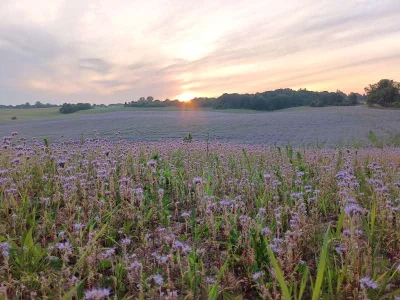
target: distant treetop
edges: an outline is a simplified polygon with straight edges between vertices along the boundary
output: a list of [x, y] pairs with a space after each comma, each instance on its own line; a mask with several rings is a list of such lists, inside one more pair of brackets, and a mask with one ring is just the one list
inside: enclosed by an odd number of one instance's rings
[[365, 88], [366, 98], [367, 104], [370, 106], [374, 106], [376, 105], [385, 107], [389, 107], [400, 106], [400, 83], [393, 80], [387, 79], [382, 79], [377, 83], [370, 85]]

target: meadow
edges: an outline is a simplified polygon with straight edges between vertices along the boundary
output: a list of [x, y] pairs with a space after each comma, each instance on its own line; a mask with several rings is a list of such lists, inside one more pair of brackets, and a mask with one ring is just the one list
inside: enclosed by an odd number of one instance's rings
[[[0, 136], [8, 135], [12, 131], [22, 132], [27, 137], [48, 138], [51, 142], [67, 141], [71, 138], [76, 139], [94, 137], [94, 131], [98, 130], [102, 136], [110, 136], [119, 131], [124, 139], [135, 141], [139, 140], [152, 141], [167, 139], [180, 140], [189, 133], [197, 140], [204, 140], [208, 137], [212, 140], [253, 144], [263, 144], [283, 146], [290, 144], [294, 146], [321, 147], [331, 147], [350, 146], [355, 147], [372, 146], [379, 147], [387, 145], [400, 146], [400, 115], [398, 110], [369, 109], [363, 106], [354, 107], [294, 108], [271, 112], [263, 112], [247, 110], [179, 110], [171, 108], [160, 109], [111, 107], [107, 108], [98, 108], [66, 115], [57, 113], [56, 108], [48, 109], [12, 110], [0, 110]], [[19, 114], [17, 120], [9, 120], [13, 114]]]
[[116, 133], [113, 139], [102, 138], [98, 132], [90, 139], [52, 143], [47, 140], [28, 139], [15, 132], [3, 138], [0, 161], [0, 299], [295, 299], [400, 299], [400, 148], [367, 148], [313, 149], [229, 143], [195, 141], [129, 142]]

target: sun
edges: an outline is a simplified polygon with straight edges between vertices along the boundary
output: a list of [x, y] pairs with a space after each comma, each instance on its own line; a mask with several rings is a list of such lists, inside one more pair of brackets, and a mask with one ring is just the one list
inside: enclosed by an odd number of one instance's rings
[[181, 94], [176, 97], [178, 100], [186, 102], [191, 100], [196, 97], [194, 93], [189, 92], [185, 92]]

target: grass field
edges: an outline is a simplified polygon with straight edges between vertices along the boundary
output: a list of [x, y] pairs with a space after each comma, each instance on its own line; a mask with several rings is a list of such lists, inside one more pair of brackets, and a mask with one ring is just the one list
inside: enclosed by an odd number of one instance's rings
[[400, 148], [344, 149], [311, 149], [287, 147], [271, 147], [221, 143], [141, 142], [130, 143], [117, 136], [117, 141], [102, 140], [97, 136], [94, 140], [47, 144], [39, 139], [31, 143], [15, 133], [2, 141], [0, 159], [0, 299], [276, 299], [397, 299], [400, 295], [400, 219]]
[[103, 135], [112, 135], [116, 132], [120, 132], [122, 137], [129, 140], [143, 140], [154, 141], [162, 139], [181, 139], [190, 132], [196, 140], [203, 140], [209, 135], [212, 140], [229, 141], [247, 143], [259, 143], [271, 145], [288, 145], [322, 147], [352, 146], [357, 147], [368, 146], [400, 145], [400, 115], [398, 110], [388, 110], [370, 109], [360, 106], [356, 107], [295, 108], [286, 110], [271, 112], [238, 111], [194, 110], [176, 110], [129, 108], [118, 107], [108, 108], [98, 108], [67, 115], [58, 114], [56, 109], [20, 110], [12, 110], [13, 115], [18, 113], [18, 120], [11, 122], [9, 110], [0, 110], [0, 120], [4, 123], [0, 124], [0, 135], [7, 135], [11, 132], [17, 131], [29, 138], [33, 137], [42, 138], [46, 137], [53, 141], [65, 140], [70, 138], [93, 137], [96, 130]]

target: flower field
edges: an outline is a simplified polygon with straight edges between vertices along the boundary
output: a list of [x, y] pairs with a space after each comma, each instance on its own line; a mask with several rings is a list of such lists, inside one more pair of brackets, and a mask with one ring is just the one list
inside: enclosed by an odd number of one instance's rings
[[400, 288], [400, 148], [366, 149], [313, 149], [198, 142], [128, 142], [122, 139], [92, 139], [49, 144], [47, 140], [26, 140], [16, 132], [1, 141], [0, 170], [0, 299], [287, 299], [399, 299]]

